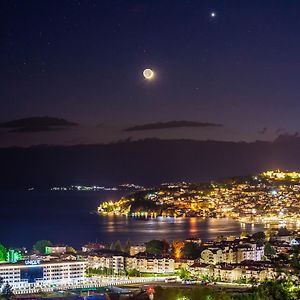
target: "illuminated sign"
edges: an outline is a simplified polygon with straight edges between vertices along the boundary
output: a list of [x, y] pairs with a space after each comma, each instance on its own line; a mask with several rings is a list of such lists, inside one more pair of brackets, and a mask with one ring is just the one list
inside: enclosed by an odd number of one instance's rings
[[40, 265], [41, 261], [42, 260], [26, 260], [25, 263], [27, 265]]

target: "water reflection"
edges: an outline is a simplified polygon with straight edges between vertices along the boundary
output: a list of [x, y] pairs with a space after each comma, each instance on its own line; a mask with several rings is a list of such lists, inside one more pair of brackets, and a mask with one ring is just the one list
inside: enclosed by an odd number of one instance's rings
[[230, 235], [237, 235], [243, 232], [252, 233], [265, 230], [263, 224], [244, 225], [243, 227], [239, 222], [229, 219], [210, 219], [204, 220], [196, 217], [190, 218], [165, 218], [161, 217], [154, 219], [127, 218], [120, 216], [99, 216], [98, 231], [103, 241], [109, 242], [115, 239], [125, 241], [128, 239], [135, 243], [140, 243], [154, 239], [164, 239], [168, 240], [183, 239], [191, 237], [199, 237], [203, 240], [211, 240], [221, 235], [225, 236]]
[[[263, 225], [242, 225], [235, 221], [227, 219], [214, 219], [204, 220], [196, 218], [177, 218], [137, 219], [113, 216], [100, 216], [95, 212], [100, 200], [117, 199], [123, 195], [108, 193], [84, 193], [22, 192], [0, 192], [0, 197], [5, 204], [0, 211], [0, 236], [3, 243], [18, 247], [25, 246], [30, 249], [35, 242], [40, 239], [47, 239], [57, 243], [69, 244], [75, 247], [79, 247], [88, 242], [96, 241], [109, 243], [118, 240], [124, 242], [128, 239], [135, 243], [141, 243], [153, 239], [165, 239], [170, 241], [176, 239], [184, 239], [190, 237], [199, 237], [204, 240], [213, 239], [220, 235], [237, 235], [244, 231], [252, 233], [263, 230]], [[17, 199], [22, 199], [24, 204], [16, 206]], [[52, 205], [44, 205], [48, 203]]]

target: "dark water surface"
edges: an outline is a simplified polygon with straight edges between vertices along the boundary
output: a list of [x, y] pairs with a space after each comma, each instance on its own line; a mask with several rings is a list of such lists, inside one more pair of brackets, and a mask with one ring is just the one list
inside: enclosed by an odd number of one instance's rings
[[225, 219], [216, 219], [202, 220], [195, 218], [161, 218], [144, 220], [121, 217], [104, 217], [96, 214], [97, 207], [100, 202], [110, 200], [116, 200], [121, 196], [121, 192], [34, 192], [0, 192], [0, 241], [6, 245], [18, 247], [22, 246], [31, 247], [37, 239], [48, 239], [55, 243], [64, 243], [79, 247], [83, 244], [91, 241], [106, 242], [112, 242], [118, 240], [124, 242], [128, 239], [135, 243], [141, 243], [153, 239], [165, 239], [170, 241], [176, 239], [182, 239], [192, 236], [196, 236], [206, 240], [215, 238], [220, 235], [228, 235], [237, 234], [243, 231], [253, 232], [263, 230], [263, 225], [247, 226], [243, 229], [237, 221]]

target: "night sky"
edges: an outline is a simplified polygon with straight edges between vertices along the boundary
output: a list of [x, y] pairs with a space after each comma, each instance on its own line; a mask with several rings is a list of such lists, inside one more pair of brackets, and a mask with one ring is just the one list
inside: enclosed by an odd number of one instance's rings
[[[43, 144], [69, 144], [110, 142], [126, 138], [139, 139], [148, 137], [206, 139], [234, 141], [274, 140], [279, 134], [295, 134], [299, 131], [300, 96], [300, 1], [174, 1], [155, 0], [143, 1], [62, 1], [22, 1], [0, 0], [0, 57], [1, 61], [0, 118], [0, 146]], [[152, 68], [157, 75], [150, 81], [145, 80], [142, 73], [145, 68]], [[49, 116], [54, 119], [24, 119], [20, 125], [18, 119]], [[18, 122], [5, 123], [14, 120]]]

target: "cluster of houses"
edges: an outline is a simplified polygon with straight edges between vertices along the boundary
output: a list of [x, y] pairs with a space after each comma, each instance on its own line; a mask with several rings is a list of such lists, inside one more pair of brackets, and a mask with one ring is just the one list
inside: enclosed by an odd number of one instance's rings
[[[154, 255], [146, 252], [146, 245], [132, 245], [126, 252], [111, 250], [105, 245], [97, 243], [90, 243], [82, 247], [81, 251], [70, 252], [67, 247], [59, 245], [45, 247], [45, 254], [24, 255], [21, 261], [0, 264], [0, 276], [15, 288], [23, 289], [48, 285], [67, 283], [75, 285], [88, 280], [87, 275], [101, 275], [143, 276], [144, 273], [171, 275], [184, 268], [189, 271], [192, 277], [204, 280], [209, 280], [231, 282], [254, 282], [277, 278], [292, 273], [293, 269], [289, 261], [293, 247], [300, 247], [300, 240], [291, 234], [286, 233], [277, 235], [268, 241], [268, 248], [272, 247], [273, 255], [266, 255], [267, 245], [265, 241], [255, 241], [253, 237], [237, 238], [230, 237], [217, 241], [204, 243], [200, 240], [190, 239], [185, 241], [199, 244], [199, 254], [197, 259], [175, 259], [171, 252], [166, 255]], [[286, 258], [281, 264], [279, 273], [276, 259], [280, 254], [284, 254]]]

